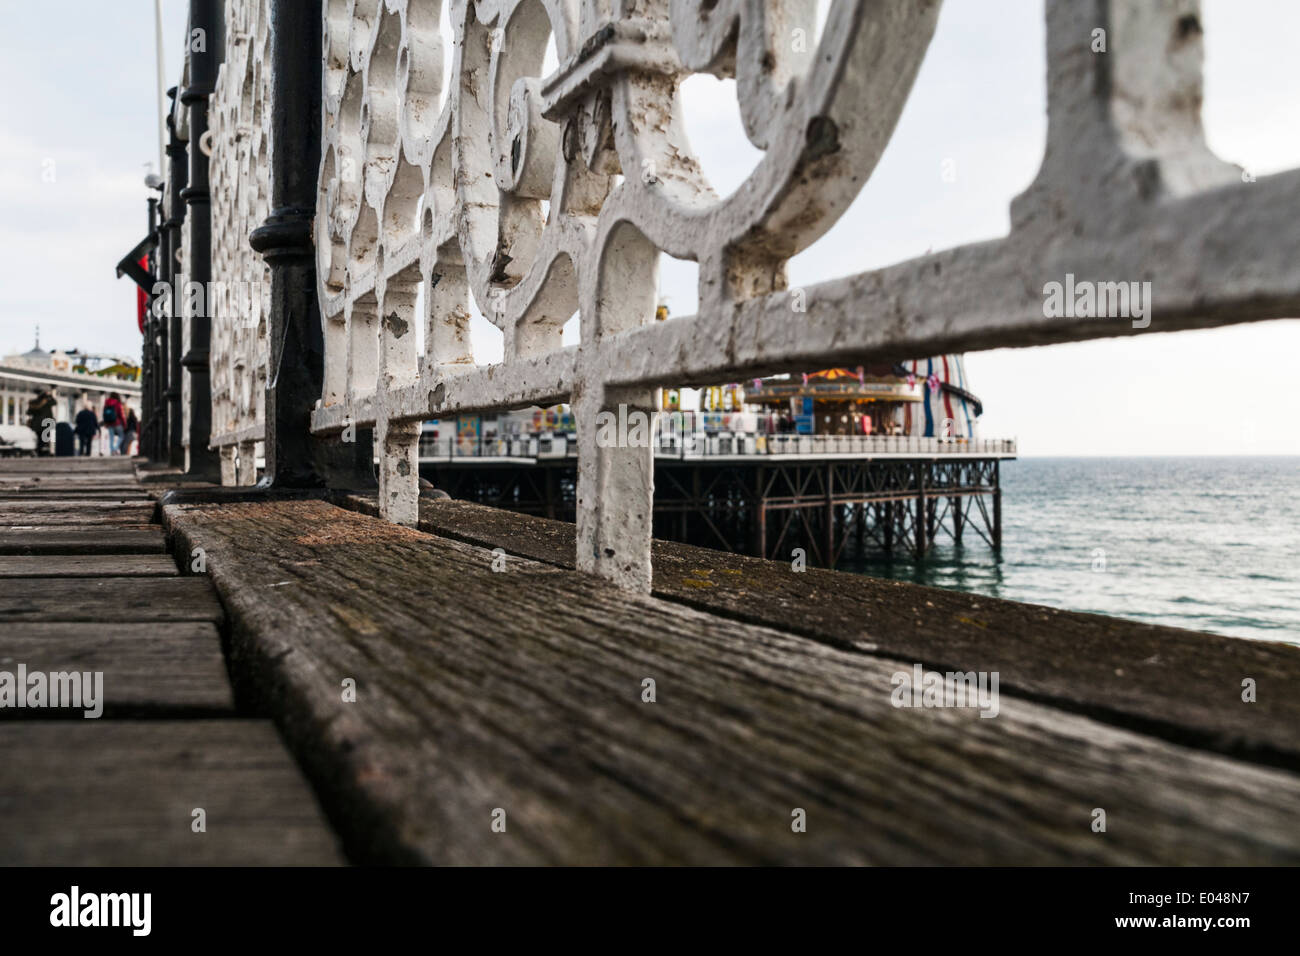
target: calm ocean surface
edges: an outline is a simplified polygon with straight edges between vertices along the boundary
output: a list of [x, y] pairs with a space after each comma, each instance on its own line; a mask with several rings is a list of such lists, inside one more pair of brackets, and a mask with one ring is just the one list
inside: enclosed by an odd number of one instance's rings
[[[996, 558], [980, 538], [968, 531], [964, 548], [959, 552], [942, 532], [939, 547], [920, 565], [904, 560], [870, 559], [854, 568], [865, 573], [1026, 602], [1248, 638], [1300, 643], [1300, 457], [1224, 457], [1220, 458], [1029, 458], [1003, 464], [1003, 552]], [[1096, 549], [1104, 551], [1105, 571], [1093, 571]]]

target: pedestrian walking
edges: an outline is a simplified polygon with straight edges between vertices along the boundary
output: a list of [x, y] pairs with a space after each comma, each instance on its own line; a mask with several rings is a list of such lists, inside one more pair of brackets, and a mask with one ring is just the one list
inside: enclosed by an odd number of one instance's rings
[[102, 423], [110, 438], [110, 454], [114, 455], [121, 454], [125, 420], [124, 410], [119, 393], [112, 392], [105, 401], [102, 412]]
[[77, 455], [82, 456], [90, 456], [92, 452], [92, 441], [99, 431], [99, 424], [93, 406], [90, 401], [86, 400], [83, 407], [76, 415], [74, 429], [78, 443]]
[[139, 420], [136, 415], [134, 408], [128, 408], [124, 432], [122, 452], [125, 455], [130, 455], [132, 447], [139, 433], [140, 425]]
[[29, 404], [27, 411], [29, 428], [35, 433], [37, 456], [50, 455], [49, 442], [53, 434], [52, 427], [47, 430], [47, 421], [52, 426], [57, 404], [53, 395], [48, 389], [41, 389]]

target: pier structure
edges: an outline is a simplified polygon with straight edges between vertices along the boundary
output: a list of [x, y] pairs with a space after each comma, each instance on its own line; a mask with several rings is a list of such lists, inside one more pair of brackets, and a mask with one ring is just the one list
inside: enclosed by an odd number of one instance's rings
[[[806, 14], [778, 0], [572, 8], [508, 0], [455, 5], [446, 38], [425, 4], [400, 1], [190, 0], [192, 24], [225, 16], [200, 70], [187, 62], [177, 123], [192, 162], [210, 152], [211, 236], [182, 231], [178, 261], [218, 282], [270, 276], [256, 321], [229, 304], [213, 314], [210, 345], [193, 315], [181, 314], [180, 423], [169, 448], [124, 476], [62, 475], [0, 462], [0, 498], [13, 516], [0, 531], [0, 658], [77, 654], [100, 661], [114, 718], [55, 721], [29, 711], [3, 722], [6, 819], [0, 857], [22, 861], [185, 862], [195, 792], [216, 793], [230, 827], [205, 846], [229, 863], [300, 854], [362, 863], [1293, 864], [1300, 862], [1300, 656], [1295, 649], [846, 574], [655, 539], [656, 449], [601, 441], [600, 416], [655, 409], [658, 390], [968, 352], [1290, 317], [1300, 312], [1300, 170], [1249, 178], [1208, 151], [1200, 132], [1202, 30], [1196, 3], [1047, 0], [1048, 142], [1040, 175], [1012, 205], [1009, 235], [794, 290], [785, 263], [824, 234], [866, 183], [887, 145], [937, 24], [939, 4], [837, 0], [806, 63], [763, 32]], [[570, 403], [577, 454], [573, 524], [426, 494], [419, 481], [422, 422]], [[766, 155], [739, 190], [719, 200], [681, 133], [677, 88], [691, 74], [733, 69], [747, 138]], [[1068, 275], [1101, 284], [1158, 275], [1161, 296], [1147, 326], [1044, 307], [1043, 289]], [[656, 323], [656, 263], [665, 254], [700, 264], [699, 314]], [[897, 690], [921, 669], [948, 687], [980, 674], [1000, 680], [997, 707], [931, 706]], [[105, 620], [174, 623], [183, 590], [204, 628], [193, 648], [99, 635]], [[478, 366], [467, 338], [471, 301], [504, 333], [504, 361]], [[40, 774], [54, 745], [76, 767], [111, 745], [111, 788], [81, 774]], [[170, 556], [182, 585], [120, 578], [138, 549]], [[202, 746], [177, 746], [157, 718], [209, 735]], [[217, 59], [208, 135], [192, 125]], [[72, 601], [64, 576], [85, 580], [102, 602]], [[577, 312], [582, 344], [562, 346], [562, 326]], [[244, 461], [243, 443], [263, 443], [264, 473]], [[1088, 46], [1096, 23], [1110, 30], [1105, 56]], [[219, 727], [199, 727], [199, 689]], [[559, 66], [542, 74], [552, 36]]]
[[[699, 409], [684, 409], [686, 389], [661, 388], [655, 415], [640, 419], [649, 426], [638, 434], [625, 407], [609, 417], [605, 440], [646, 442], [654, 459], [654, 536], [758, 556], [801, 560], [833, 568], [852, 541], [856, 557], [868, 549], [923, 558], [942, 535], [960, 547], [964, 538], [980, 538], [995, 552], [1002, 546], [1000, 463], [1017, 455], [1015, 441], [980, 439], [976, 424], [984, 405], [966, 386], [963, 356], [950, 355], [904, 365], [836, 368], [712, 387], [698, 392]], [[487, 415], [469, 415], [424, 423], [419, 448], [421, 475], [454, 497], [570, 521], [576, 520], [578, 439], [571, 407], [564, 405]], [[656, 312], [658, 322], [668, 318], [663, 305]]]
[[[870, 550], [921, 558], [941, 539], [958, 545], [982, 543], [996, 552], [1002, 544], [1000, 463], [1017, 457], [1013, 440], [947, 439], [901, 436], [700, 434], [697, 440], [683, 441], [680, 432], [654, 435], [655, 538], [703, 545], [765, 558], [789, 560], [797, 548], [809, 564], [833, 568], [851, 543], [855, 554]], [[566, 435], [550, 432], [506, 437], [442, 438], [429, 428], [420, 444], [420, 473], [451, 497], [572, 522], [576, 513], [576, 444]]]

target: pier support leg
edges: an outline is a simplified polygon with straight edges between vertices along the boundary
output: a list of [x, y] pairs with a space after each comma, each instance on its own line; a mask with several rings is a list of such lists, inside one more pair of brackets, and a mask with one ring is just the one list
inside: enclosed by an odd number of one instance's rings
[[833, 569], [835, 565], [836, 547], [836, 526], [837, 510], [834, 500], [834, 470], [833, 465], [828, 463], [826, 467], [825, 484], [826, 503], [825, 508], [825, 541], [824, 564], [829, 569]]
[[[705, 526], [705, 519], [708, 515], [708, 510], [703, 503], [702, 498], [701, 465], [692, 466], [691, 485], [690, 510], [696, 519], [696, 527], [701, 528]], [[688, 537], [684, 537], [683, 541], [689, 541]], [[701, 538], [705, 537], [702, 533]]]
[[1002, 542], [1002, 520], [1000, 474], [1000, 462], [995, 461], [993, 465], [993, 483], [994, 487], [993, 508], [993, 544], [995, 551], [1000, 551]]
[[917, 559], [922, 557], [926, 554], [928, 544], [927, 531], [929, 520], [925, 490], [925, 463], [917, 461], [914, 466], [914, 479], [916, 487], [916, 511], [914, 523], [915, 552]]
[[545, 516], [550, 519], [555, 519], [557, 515], [556, 501], [557, 493], [557, 486], [554, 468], [548, 467], [544, 471], [545, 506]]

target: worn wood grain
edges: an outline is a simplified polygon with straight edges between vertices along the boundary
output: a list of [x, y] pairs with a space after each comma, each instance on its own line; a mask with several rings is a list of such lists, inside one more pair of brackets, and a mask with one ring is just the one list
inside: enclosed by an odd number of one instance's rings
[[0, 521], [7, 515], [33, 510], [55, 512], [85, 512], [106, 511], [121, 508], [131, 511], [145, 511], [152, 515], [155, 511], [154, 503], [148, 499], [132, 494], [109, 498], [72, 498], [60, 495], [33, 495], [18, 499], [0, 500]]
[[12, 526], [0, 527], [0, 555], [45, 555], [138, 554], [161, 553], [166, 552], [166, 540], [159, 527], [133, 527], [123, 528], [105, 527], [90, 529], [72, 527], [54, 528], [37, 528], [30, 530], [13, 530]]
[[[342, 862], [336, 844], [314, 799], [268, 720], [112, 721], [0, 722], [0, 813], [0, 866], [272, 865], [328, 865]], [[206, 833], [194, 833], [191, 829], [195, 807], [206, 811]]]
[[101, 527], [124, 528], [144, 528], [152, 524], [154, 508], [149, 502], [131, 505], [108, 501], [103, 508], [62, 509], [32, 506], [25, 509], [0, 510], [0, 534], [10, 530], [26, 530], [38, 528], [51, 528], [56, 529], [68, 527], [97, 528]]
[[98, 555], [0, 555], [0, 578], [67, 577], [71, 578], [90, 577], [169, 577], [179, 574], [173, 558], [165, 554], [102, 554]]
[[130, 459], [111, 457], [22, 457], [0, 459], [0, 476], [18, 474], [55, 475], [78, 473], [134, 475], [134, 467]]
[[48, 489], [26, 486], [6, 486], [0, 483], [0, 503], [24, 504], [34, 500], [71, 499], [100, 502], [131, 501], [138, 503], [147, 503], [153, 500], [148, 492], [136, 487], [122, 487], [114, 489], [92, 489], [82, 488], [66, 490]]
[[206, 577], [163, 577], [144, 579], [136, 577], [110, 577], [88, 578], [48, 577], [44, 578], [0, 578], [0, 621], [105, 622], [198, 621], [221, 622], [223, 609]]
[[133, 469], [71, 468], [51, 467], [44, 463], [26, 464], [16, 468], [11, 460], [9, 468], [0, 469], [0, 481], [60, 481], [71, 480], [124, 482], [134, 480], [136, 476]]
[[[0, 669], [13, 673], [18, 663], [26, 664], [28, 672], [102, 672], [104, 717], [176, 715], [217, 715], [234, 713], [235, 704], [216, 627], [209, 622], [121, 623], [9, 622], [0, 631]], [[0, 708], [0, 718], [43, 718], [61, 716], [82, 719], [81, 711], [32, 711], [15, 708]]]
[[[936, 670], [999, 671], [1004, 690], [1180, 742], [1300, 770], [1300, 646], [1219, 636], [813, 568], [795, 574], [790, 565], [669, 542], [655, 542], [653, 592], [659, 596], [741, 620], [801, 634], [842, 649], [920, 662]], [[564, 567], [573, 567], [574, 525], [458, 501], [421, 501], [420, 528]], [[1256, 680], [1257, 701], [1242, 702], [1242, 680]], [[374, 501], [353, 497], [352, 506], [374, 513]]]
[[27, 496], [50, 494], [69, 496], [80, 494], [106, 494], [115, 495], [140, 493], [142, 487], [132, 480], [126, 480], [124, 476], [110, 476], [101, 479], [94, 476], [58, 476], [52, 477], [0, 476], [0, 488], [8, 492], [19, 492]]
[[[204, 547], [210, 574], [231, 614], [233, 667], [268, 702], [331, 808], [355, 859], [447, 863], [709, 863], [746, 862], [896, 863], [1247, 863], [1300, 861], [1300, 777], [1208, 754], [1004, 694], [998, 716], [987, 720], [966, 709], [900, 709], [890, 703], [899, 661], [858, 653], [655, 598], [632, 595], [557, 567], [515, 557], [494, 573], [492, 552], [310, 502], [165, 507], [165, 520], [183, 548]], [[791, 832], [793, 809], [807, 810], [808, 832]], [[492, 833], [491, 812], [506, 810], [508, 833]], [[657, 681], [657, 703], [641, 702], [643, 679]], [[1091, 832], [1092, 810], [1108, 813], [1107, 833]], [[340, 690], [346, 678], [356, 681], [357, 701], [345, 703]]]
[[[180, 578], [156, 518], [157, 503], [137, 486], [126, 462], [86, 469], [42, 461], [36, 474], [10, 467], [0, 490], [0, 609], [0, 670], [102, 674], [102, 717], [87, 721], [81, 709], [0, 708], [0, 818], [0, 864], [130, 865], [151, 864], [324, 864], [341, 862], [338, 848], [312, 794], [269, 722], [239, 719], [217, 626], [224, 614], [207, 578]], [[199, 806], [207, 812], [207, 833], [193, 833], [191, 811]]]

